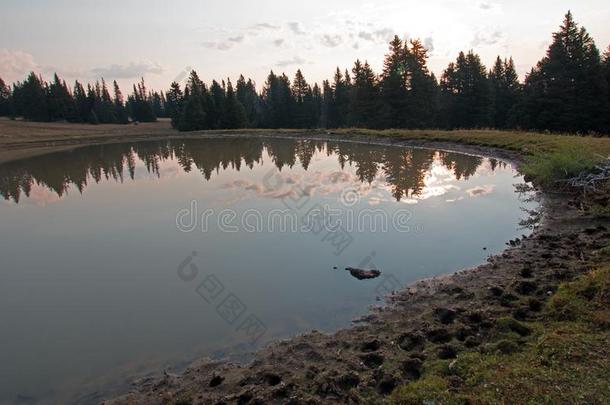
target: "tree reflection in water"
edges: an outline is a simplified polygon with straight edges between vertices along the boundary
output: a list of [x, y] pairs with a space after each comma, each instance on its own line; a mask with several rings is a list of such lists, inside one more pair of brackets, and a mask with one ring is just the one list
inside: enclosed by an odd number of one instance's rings
[[[486, 159], [469, 155], [429, 150], [344, 142], [332, 142], [305, 140], [232, 138], [199, 140], [193, 139], [101, 145], [78, 148], [73, 151], [59, 152], [0, 165], [0, 193], [4, 199], [18, 203], [22, 195], [29, 196], [34, 184], [42, 186], [54, 192], [61, 198], [73, 184], [81, 194], [90, 182], [98, 183], [104, 179], [124, 182], [126, 178], [134, 179], [138, 159], [142, 161], [148, 172], [158, 175], [161, 162], [174, 159], [185, 173], [198, 169], [206, 180], [210, 180], [213, 174], [229, 168], [239, 171], [245, 167], [252, 169], [263, 162], [263, 158], [268, 155], [278, 170], [299, 164], [306, 171], [316, 153], [324, 153], [328, 156], [336, 156], [342, 169], [348, 164], [356, 168], [355, 173], [361, 182], [371, 184], [379, 175], [388, 183], [394, 198], [398, 201], [405, 197], [419, 196], [425, 188], [425, 179], [434, 163], [439, 163], [450, 171], [457, 180], [466, 179], [473, 175]], [[492, 171], [502, 163], [489, 158], [489, 166]]]

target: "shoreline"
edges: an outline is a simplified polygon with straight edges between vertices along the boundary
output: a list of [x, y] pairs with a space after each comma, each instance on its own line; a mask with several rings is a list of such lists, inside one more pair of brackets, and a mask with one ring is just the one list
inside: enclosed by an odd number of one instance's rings
[[[587, 217], [579, 208], [578, 195], [557, 195], [541, 190], [541, 222], [530, 236], [511, 242], [507, 249], [477, 267], [418, 281], [389, 296], [384, 306], [374, 308], [352, 327], [329, 334], [314, 331], [271, 344], [253, 354], [253, 361], [245, 365], [202, 359], [195, 362], [180, 375], [167, 374], [158, 379], [139, 381], [128, 394], [103, 403], [109, 404], [204, 403], [359, 403], [380, 402], [400, 386], [418, 380], [428, 366], [438, 361], [452, 361], [461, 354], [496, 344], [498, 329], [508, 322], [522, 338], [517, 344], [526, 345], [527, 323], [539, 319], [542, 306], [555, 294], [560, 284], [586, 273], [589, 268], [588, 259], [604, 246], [610, 236], [610, 222]], [[0, 140], [0, 146], [10, 145], [0, 155], [0, 163], [57, 151], [98, 144], [166, 139], [259, 136], [354, 142], [438, 149], [500, 159], [518, 167], [523, 163], [523, 153], [492, 147], [434, 140], [399, 139], [389, 136], [353, 135], [323, 131], [215, 131], [184, 134], [165, 129], [151, 134], [135, 133], [119, 137], [111, 132], [80, 137], [53, 136], [20, 142]]]
[[[248, 137], [294, 139], [306, 139], [322, 141], [349, 142], [367, 144], [387, 145], [440, 150], [484, 157], [490, 157], [505, 161], [518, 167], [522, 160], [518, 152], [496, 147], [451, 141], [433, 139], [404, 139], [387, 136], [362, 134], [345, 130], [338, 131], [316, 130], [271, 129], [267, 130], [252, 129], [232, 130], [218, 130], [182, 132], [172, 129], [167, 121], [135, 125], [99, 125], [44, 123], [35, 123], [20, 121], [12, 121], [0, 119], [0, 164], [61, 151], [72, 150], [88, 146], [123, 143], [185, 139], [206, 139], [222, 137]], [[70, 132], [82, 132], [82, 135], [75, 135]], [[425, 135], [429, 131], [420, 131]], [[29, 134], [31, 127], [34, 131]], [[6, 131], [10, 135], [3, 135]]]

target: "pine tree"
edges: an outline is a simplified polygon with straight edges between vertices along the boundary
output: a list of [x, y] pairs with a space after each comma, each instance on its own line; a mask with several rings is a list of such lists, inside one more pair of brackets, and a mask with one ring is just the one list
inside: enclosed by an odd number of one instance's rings
[[221, 127], [231, 129], [246, 127], [247, 119], [245, 110], [243, 106], [239, 101], [236, 96], [230, 79], [227, 79], [225, 104], [223, 109], [224, 113]]
[[163, 92], [160, 93], [154, 90], [150, 96], [151, 107], [156, 117], [160, 118], [162, 117], [166, 117], [165, 108], [165, 102]]
[[445, 71], [441, 79], [441, 115], [444, 125], [449, 128], [476, 128], [489, 127], [491, 120], [491, 94], [485, 66], [481, 62], [479, 56], [470, 51], [468, 54], [460, 53], [455, 63], [451, 63]]
[[171, 120], [171, 124], [173, 128], [178, 128], [180, 118], [182, 111], [184, 99], [183, 93], [178, 82], [174, 82], [171, 83], [169, 92], [167, 90], [167, 113]]
[[116, 118], [116, 122], [120, 124], [126, 124], [129, 122], [127, 110], [124, 103], [124, 98], [118, 84], [115, 79], [113, 82], [114, 95], [113, 104], [114, 110], [114, 114]]
[[41, 78], [33, 72], [31, 72], [21, 87], [21, 94], [22, 112], [24, 119], [35, 121], [48, 121], [49, 117], [47, 109], [45, 85]]
[[349, 108], [349, 101], [351, 81], [349, 75], [344, 76], [339, 68], [337, 66], [332, 87], [332, 91], [334, 103], [334, 107], [332, 110], [332, 115], [329, 116], [329, 125], [333, 128], [338, 128], [346, 126], [347, 124]]
[[353, 77], [353, 84], [350, 99], [348, 121], [350, 126], [367, 128], [374, 127], [377, 120], [379, 102], [378, 95], [377, 80], [375, 75], [367, 61], [363, 64], [357, 59], [352, 69]]
[[12, 96], [11, 91], [4, 81], [0, 77], [0, 116], [6, 117], [9, 116], [13, 116], [12, 100]]
[[292, 126], [292, 122], [291, 115], [293, 100], [290, 87], [290, 81], [286, 75], [278, 76], [271, 70], [264, 87], [262, 97], [262, 122], [264, 127], [271, 128], [287, 128]]
[[257, 127], [260, 122], [259, 112], [260, 108], [259, 96], [257, 94], [254, 82], [250, 79], [246, 82], [245, 77], [241, 75], [237, 82], [236, 89], [236, 96], [245, 109], [248, 123], [247, 124], [248, 127]]
[[215, 80], [213, 80], [210, 88], [211, 98], [211, 102], [207, 111], [208, 115], [208, 120], [210, 128], [216, 129], [222, 127], [222, 123], [224, 120], [226, 101], [226, 91], [224, 81], [222, 85]]
[[132, 95], [128, 97], [128, 107], [130, 114], [134, 121], [145, 122], [152, 122], [156, 121], [156, 117], [152, 108], [149, 95], [146, 88], [145, 83], [143, 77], [138, 84], [133, 86], [133, 91]]
[[115, 112], [115, 107], [113, 101], [107, 88], [105, 80], [102, 78], [101, 86], [100, 83], [96, 83], [96, 101], [95, 105], [94, 110], [97, 116], [99, 123], [105, 124], [112, 123], [117, 123], [117, 118]]
[[86, 92], [87, 96], [86, 95], [87, 103], [87, 117], [86, 122], [88, 122], [95, 125], [99, 124], [99, 119], [96, 112], [97, 106], [100, 102], [99, 97], [99, 83], [95, 87], [88, 83]]
[[335, 114], [335, 102], [332, 88], [328, 80], [323, 80], [322, 95], [321, 117], [320, 121], [321, 127], [326, 128], [331, 128], [334, 126], [332, 121]]
[[311, 117], [313, 100], [312, 89], [308, 84], [303, 75], [300, 69], [296, 73], [292, 85], [292, 96], [294, 100], [293, 115], [293, 119], [292, 126], [298, 128], [309, 128], [315, 125]]
[[206, 114], [203, 107], [200, 96], [195, 96], [189, 95], [189, 97], [185, 98], [186, 102], [180, 119], [178, 129], [181, 131], [193, 131], [207, 129], [208, 127], [208, 123], [206, 118]]
[[99, 120], [96, 113], [94, 109], [91, 109], [89, 113], [88, 119], [87, 122], [92, 125], [97, 125], [99, 124]]
[[178, 129], [181, 131], [188, 131], [203, 130], [211, 128], [211, 123], [217, 119], [217, 117], [207, 117], [211, 110], [210, 105], [214, 102], [209, 94], [205, 85], [194, 70], [191, 72], [185, 89], [180, 116], [178, 123]]
[[606, 85], [608, 89], [607, 94], [608, 94], [606, 112], [604, 115], [606, 116], [606, 120], [603, 124], [604, 128], [601, 131], [607, 134], [610, 133], [610, 47], [609, 45], [604, 54], [603, 61], [603, 65], [604, 75], [606, 79]]
[[384, 128], [399, 128], [405, 126], [405, 119], [407, 111], [407, 79], [408, 81], [406, 61], [407, 57], [405, 54], [408, 49], [404, 45], [402, 40], [396, 35], [389, 45], [389, 53], [385, 56], [380, 84], [382, 105], [380, 112], [380, 126]]
[[315, 83], [312, 90], [312, 98], [310, 116], [310, 126], [313, 128], [317, 128], [321, 126], [321, 117], [323, 101], [323, 97], [322, 92], [320, 88], [317, 83]]
[[57, 120], [65, 120], [73, 122], [77, 120], [76, 114], [76, 110], [73, 99], [65, 83], [59, 77], [55, 72], [53, 82], [48, 86], [47, 97], [47, 107], [49, 119], [54, 121]]
[[558, 32], [553, 34], [553, 41], [544, 57], [526, 78], [524, 96], [522, 108], [523, 114], [521, 125], [528, 128], [543, 130], [577, 132], [603, 131], [607, 108], [608, 86], [603, 73], [600, 54], [594, 42], [585, 29], [578, 26], [568, 11]]
[[503, 129], [511, 126], [511, 115], [515, 114], [514, 109], [518, 102], [521, 95], [521, 88], [512, 58], [503, 60], [498, 56], [493, 68], [489, 73], [489, 79], [492, 103], [492, 116], [491, 123], [496, 128]]
[[78, 122], [88, 122], [90, 109], [89, 101], [87, 95], [83, 86], [79, 81], [75, 81], [74, 90], [74, 99], [78, 118]]
[[405, 44], [404, 56], [406, 59], [406, 74], [403, 76], [407, 83], [407, 99], [404, 113], [405, 117], [404, 123], [407, 128], [429, 128], [434, 126], [438, 108], [438, 85], [434, 76], [428, 69], [427, 64], [428, 56], [427, 51], [419, 39], [414, 39]]
[[[604, 74], [606, 77], [606, 81], [610, 86], [610, 45], [608, 45], [608, 47], [604, 53], [604, 58], [603, 62]], [[609, 94], [610, 96], [610, 91]]]

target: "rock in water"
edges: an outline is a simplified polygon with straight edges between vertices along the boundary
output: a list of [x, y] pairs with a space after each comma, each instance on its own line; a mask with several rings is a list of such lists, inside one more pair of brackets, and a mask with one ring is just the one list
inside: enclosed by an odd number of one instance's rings
[[379, 277], [381, 273], [379, 270], [365, 270], [348, 267], [344, 270], [351, 272], [349, 273], [354, 277], [359, 280], [369, 279], [373, 279]]

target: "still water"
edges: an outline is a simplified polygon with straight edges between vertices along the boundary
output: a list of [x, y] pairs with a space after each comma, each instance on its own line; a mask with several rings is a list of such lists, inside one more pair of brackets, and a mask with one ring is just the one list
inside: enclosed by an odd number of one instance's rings
[[[347, 326], [386, 293], [421, 278], [450, 272], [482, 263], [488, 254], [502, 250], [506, 241], [524, 232], [517, 223], [525, 216], [520, 208], [534, 208], [516, 192], [514, 185], [523, 181], [511, 166], [492, 159], [438, 151], [350, 143], [295, 140], [234, 138], [153, 142], [88, 147], [0, 165], [0, 403], [94, 403], [129, 379], [178, 366], [198, 357], [238, 356], [268, 342], [313, 329], [328, 331]], [[358, 281], [345, 268], [381, 269], [383, 275], [377, 279]]]

